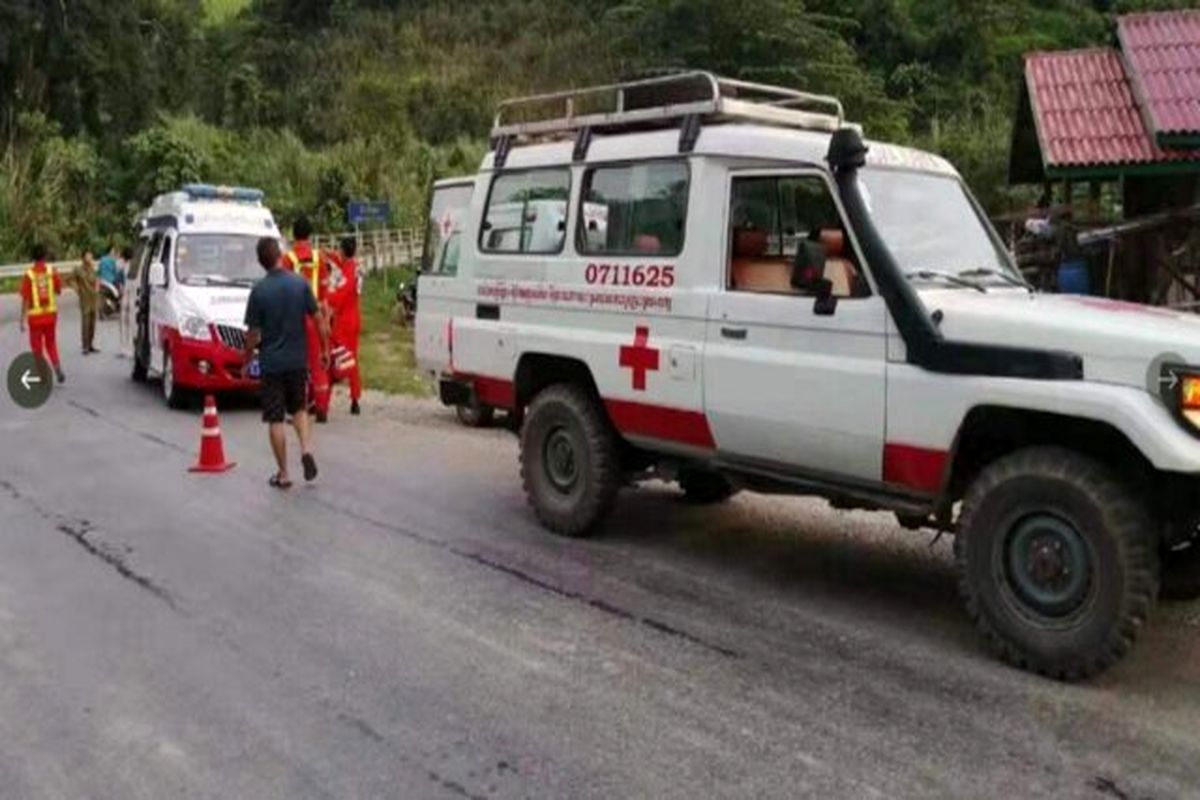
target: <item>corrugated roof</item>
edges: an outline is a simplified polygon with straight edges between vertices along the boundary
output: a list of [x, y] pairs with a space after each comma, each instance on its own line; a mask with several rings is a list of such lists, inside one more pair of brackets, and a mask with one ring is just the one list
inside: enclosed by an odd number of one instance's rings
[[1118, 18], [1118, 35], [1124, 55], [1128, 62], [1135, 92], [1146, 115], [1147, 121], [1155, 135], [1200, 135], [1200, 10], [1130, 14]]
[[1178, 159], [1180, 155], [1165, 153], [1149, 136], [1120, 56], [1115, 50], [1097, 49], [1080, 51], [1030, 54], [1026, 58], [1026, 79], [1045, 166], [1049, 168], [1148, 163]]

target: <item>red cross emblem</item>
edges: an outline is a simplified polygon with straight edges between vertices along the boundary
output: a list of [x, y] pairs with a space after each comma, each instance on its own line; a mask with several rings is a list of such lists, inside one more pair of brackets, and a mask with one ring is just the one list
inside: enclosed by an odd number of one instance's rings
[[633, 346], [621, 346], [619, 361], [621, 368], [632, 369], [632, 380], [633, 390], [645, 392], [647, 373], [660, 370], [660, 353], [658, 349], [648, 347], [648, 341], [650, 332], [648, 327], [640, 326], [636, 328], [635, 340]]

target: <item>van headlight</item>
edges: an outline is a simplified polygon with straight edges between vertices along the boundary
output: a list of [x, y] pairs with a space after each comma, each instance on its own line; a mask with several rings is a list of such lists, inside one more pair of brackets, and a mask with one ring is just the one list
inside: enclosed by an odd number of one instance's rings
[[187, 316], [182, 319], [180, 326], [180, 333], [186, 338], [199, 341], [211, 341], [212, 336], [208, 322], [204, 318], [197, 316]]
[[1164, 369], [1162, 378], [1163, 396], [1167, 405], [1176, 415], [1184, 426], [1194, 435], [1200, 437], [1200, 368], [1186, 367], [1169, 367]]

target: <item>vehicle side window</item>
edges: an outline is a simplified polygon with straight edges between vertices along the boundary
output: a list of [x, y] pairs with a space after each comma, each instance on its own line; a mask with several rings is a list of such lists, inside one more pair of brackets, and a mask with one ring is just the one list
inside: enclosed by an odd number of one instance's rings
[[729, 290], [813, 296], [822, 280], [831, 281], [834, 296], [841, 298], [862, 297], [869, 292], [827, 183], [817, 175], [737, 177], [733, 182], [730, 217], [732, 221]]
[[579, 252], [590, 255], [677, 256], [683, 251], [689, 186], [689, 166], [683, 161], [658, 161], [645, 163], [589, 169], [585, 176], [577, 240]]
[[568, 168], [552, 168], [500, 174], [493, 182], [481, 231], [480, 246], [483, 251], [493, 253], [558, 254], [564, 246], [571, 177]]
[[423, 256], [422, 273], [454, 277], [457, 271], [462, 234], [473, 193], [473, 185], [454, 185], [435, 189], [431, 198], [426, 237], [426, 249]]

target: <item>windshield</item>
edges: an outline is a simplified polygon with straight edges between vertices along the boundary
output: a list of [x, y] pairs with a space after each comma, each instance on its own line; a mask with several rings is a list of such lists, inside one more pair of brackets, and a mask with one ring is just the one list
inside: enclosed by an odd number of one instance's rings
[[257, 261], [256, 249], [258, 240], [255, 236], [226, 234], [185, 234], [180, 237], [176, 254], [176, 273], [179, 281], [189, 285], [238, 285], [251, 286], [265, 274]]
[[860, 172], [860, 183], [873, 218], [880, 233], [903, 273], [940, 273], [986, 280], [988, 272], [1020, 280], [1007, 255], [994, 239], [959, 179], [955, 177], [901, 170], [865, 169]]

